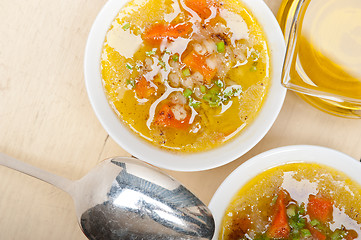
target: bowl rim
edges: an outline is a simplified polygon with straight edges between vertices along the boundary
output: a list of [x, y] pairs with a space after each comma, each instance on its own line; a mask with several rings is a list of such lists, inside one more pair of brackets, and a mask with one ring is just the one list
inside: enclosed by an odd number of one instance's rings
[[357, 160], [346, 154], [337, 150], [321, 146], [313, 145], [291, 145], [272, 149], [259, 154], [251, 158], [239, 166], [227, 176], [217, 189], [212, 198], [208, 206], [211, 211], [214, 218], [216, 229], [212, 240], [218, 239], [221, 221], [226, 210], [230, 202], [238, 191], [249, 181], [259, 174], [271, 168], [289, 163], [300, 163], [304, 162], [309, 163], [316, 163], [327, 166], [342, 172], [353, 180], [361, 185], [361, 174], [360, 176], [361, 164]]
[[119, 11], [128, 1], [109, 0], [103, 7], [96, 18], [91, 28], [85, 48], [84, 63], [84, 75], [86, 88], [91, 105], [98, 119], [105, 130], [114, 141], [126, 151], [135, 157], [161, 168], [179, 171], [200, 171], [215, 168], [226, 164], [233, 161], [247, 152], [257, 144], [265, 135], [269, 130], [275, 121], [282, 107], [286, 93], [286, 89], [281, 84], [281, 75], [283, 62], [285, 51], [285, 44], [284, 39], [276, 18], [266, 4], [261, 0], [240, 0], [254, 16], [262, 27], [268, 41], [271, 59], [271, 86], [261, 109], [257, 116], [250, 125], [245, 128], [240, 134], [228, 142], [208, 151], [192, 153], [176, 153], [156, 147], [142, 139], [121, 123], [108, 102], [102, 85], [102, 81], [100, 73], [100, 60], [101, 52], [106, 33], [111, 23]]

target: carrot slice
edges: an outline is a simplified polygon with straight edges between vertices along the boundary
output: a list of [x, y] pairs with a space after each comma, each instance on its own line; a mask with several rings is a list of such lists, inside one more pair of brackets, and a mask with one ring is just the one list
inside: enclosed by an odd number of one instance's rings
[[318, 240], [326, 240], [326, 235], [325, 235], [315, 228], [309, 223], [307, 221], [306, 226], [307, 228], [310, 232], [313, 238], [313, 239]]
[[144, 40], [150, 42], [148, 43], [160, 44], [164, 39], [171, 40], [187, 35], [191, 30], [192, 28], [192, 24], [190, 23], [170, 24], [160, 23], [156, 23], [151, 26], [151, 27], [147, 29], [143, 35]]
[[333, 205], [332, 201], [328, 199], [321, 196], [310, 195], [308, 201], [307, 210], [311, 220], [316, 219], [323, 223], [332, 220], [333, 209]]
[[283, 239], [288, 238], [288, 237], [290, 233], [290, 227], [288, 223], [288, 220], [286, 212], [286, 192], [283, 190], [281, 190], [278, 195], [275, 206], [275, 210], [273, 218], [270, 226], [267, 232], [267, 236], [271, 238]]
[[150, 97], [155, 91], [155, 89], [154, 88], [150, 86], [150, 81], [149, 83], [143, 75], [140, 80], [135, 84], [135, 91], [137, 95], [138, 98], [142, 98], [141, 99]]
[[155, 118], [155, 125], [161, 126], [163, 127], [167, 127], [179, 129], [184, 129], [188, 127], [189, 126], [189, 122], [190, 116], [188, 115], [185, 119], [181, 120], [177, 120], [175, 117], [170, 105], [168, 104], [164, 104], [158, 113]]
[[211, 14], [211, 6], [214, 5], [214, 2], [209, 0], [184, 0], [184, 4], [189, 8], [198, 14], [199, 17], [203, 19], [207, 19]]
[[216, 69], [213, 69], [209, 67], [206, 63], [206, 56], [197, 54], [193, 49], [183, 60], [183, 63], [187, 65], [191, 70], [200, 72], [203, 76], [205, 80], [206, 83], [210, 83], [212, 79], [215, 75], [217, 71]]

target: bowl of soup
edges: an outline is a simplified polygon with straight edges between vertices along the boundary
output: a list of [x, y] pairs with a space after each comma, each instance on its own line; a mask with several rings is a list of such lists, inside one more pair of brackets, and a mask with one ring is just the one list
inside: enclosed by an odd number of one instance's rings
[[220, 186], [210, 202], [209, 207], [214, 217], [216, 225], [214, 239], [226, 240], [237, 239], [361, 239], [361, 163], [341, 152], [328, 148], [317, 146], [300, 145], [283, 147], [271, 150], [254, 157], [241, 165], [228, 176]]
[[181, 171], [193, 171], [209, 169], [220, 166], [236, 159], [249, 150], [262, 139], [274, 122], [281, 108], [285, 95], [285, 91], [280, 82], [285, 46], [282, 34], [272, 13], [262, 0], [227, 0], [223, 1], [209, 0], [194, 1], [190, 0], [138, 0], [126, 1], [110, 0], [105, 5], [97, 17], [90, 32], [86, 48], [84, 65], [86, 86], [92, 107], [104, 128], [119, 145], [134, 156], [162, 168]]

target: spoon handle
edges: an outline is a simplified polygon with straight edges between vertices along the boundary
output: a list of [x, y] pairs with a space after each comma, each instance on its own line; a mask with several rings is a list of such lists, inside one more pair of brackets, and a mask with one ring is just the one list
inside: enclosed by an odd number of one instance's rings
[[67, 179], [51, 173], [38, 168], [24, 162], [20, 161], [5, 154], [1, 153], [0, 154], [0, 165], [4, 166], [9, 168], [23, 173], [43, 181], [55, 186], [69, 193], [70, 187], [71, 186], [73, 182], [72, 181]]

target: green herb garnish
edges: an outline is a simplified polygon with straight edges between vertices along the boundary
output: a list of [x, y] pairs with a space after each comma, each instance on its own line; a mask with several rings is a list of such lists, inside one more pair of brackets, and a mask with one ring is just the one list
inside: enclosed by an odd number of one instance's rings
[[301, 203], [300, 207], [299, 205], [299, 210], [298, 210], [300, 215], [304, 215], [306, 212], [304, 203]]
[[131, 87], [132, 90], [135, 86], [135, 80], [131, 79], [127, 79], [126, 81], [127, 85]]
[[[229, 97], [239, 96], [242, 91], [242, 90], [241, 86], [237, 85], [233, 86], [230, 86], [224, 89], [222, 93], [225, 98], [231, 98]], [[274, 204], [277, 198], [277, 196], [272, 200], [273, 204]]]
[[184, 90], [183, 95], [186, 97], [190, 97], [192, 94], [193, 93], [192, 90], [191, 90], [187, 88], [187, 89]]
[[320, 224], [320, 222], [316, 219], [313, 220], [309, 223], [313, 226], [316, 226]]
[[125, 23], [122, 28], [124, 30], [126, 30], [130, 28], [130, 23]]
[[160, 60], [159, 63], [160, 66], [165, 70], [166, 70], [166, 65], [164, 61]]
[[176, 55], [176, 54], [172, 56], [172, 60], [176, 62], [180, 61], [179, 60], [179, 55]]
[[196, 108], [198, 108], [199, 107], [201, 103], [200, 102], [195, 100], [191, 97], [188, 97], [189, 102], [189, 106]]
[[301, 232], [302, 236], [307, 237], [308, 237], [312, 236], [311, 233], [308, 229], [301, 229]]
[[337, 229], [331, 234], [330, 239], [333, 240], [340, 240], [344, 238], [342, 237], [345, 237], [347, 233], [347, 232], [341, 229]]
[[290, 217], [296, 216], [296, 207], [295, 205], [291, 205], [287, 208], [286, 213], [287, 211], [287, 216]]
[[205, 100], [211, 108], [212, 107], [218, 107], [220, 105], [221, 101], [220, 97], [221, 89], [219, 87], [215, 86], [214, 86], [203, 96], [203, 100]]
[[218, 80], [215, 81], [215, 83], [218, 87], [222, 88], [224, 85], [224, 83], [222, 81], [218, 79]]
[[126, 63], [126, 68], [129, 68], [127, 69], [132, 70], [133, 67], [131, 67], [133, 66], [128, 63]]
[[253, 60], [254, 61], [258, 61], [260, 55], [259, 51], [255, 50], [253, 52], [252, 50], [251, 56]]
[[184, 68], [182, 71], [182, 75], [185, 77], [187, 77], [191, 75], [190, 72], [189, 68]]
[[147, 56], [151, 56], [156, 54], [156, 49], [155, 48], [150, 51], [147, 51], [146, 54]]
[[249, 70], [252, 72], [256, 72], [257, 71], [257, 67], [256, 66], [252, 66]]
[[259, 235], [255, 235], [257, 236], [253, 239], [256, 240], [270, 240], [270, 239], [266, 234], [263, 234]]
[[217, 51], [220, 52], [220, 53], [225, 51], [225, 43], [222, 41], [221, 41], [216, 44], [217, 48]]

